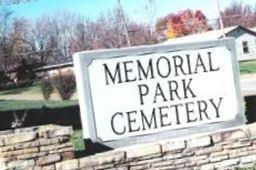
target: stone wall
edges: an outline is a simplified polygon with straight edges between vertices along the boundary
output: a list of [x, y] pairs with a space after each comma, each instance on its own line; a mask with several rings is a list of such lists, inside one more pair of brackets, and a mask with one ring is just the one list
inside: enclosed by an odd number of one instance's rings
[[72, 132], [72, 127], [65, 127], [53, 125], [48, 125], [44, 126], [40, 126], [20, 129], [4, 131], [0, 132], [0, 170], [11, 169], [55, 169], [55, 163], [68, 159], [74, 158], [74, 154], [72, 145], [70, 142], [70, 136]]
[[207, 134], [196, 135], [184, 138], [166, 140], [148, 144], [139, 145], [121, 148], [107, 152], [101, 153], [95, 155], [77, 159], [73, 159], [73, 148], [69, 140], [72, 132], [72, 128], [51, 125], [27, 128], [8, 131], [0, 132], [0, 170], [8, 169], [41, 170], [70, 170], [87, 169], [91, 170], [104, 169], [128, 170], [149, 169], [156, 169], [158, 170], [171, 169], [233, 169], [236, 167], [251, 167], [256, 161], [256, 124], [252, 124], [241, 127], [213, 133]]
[[55, 164], [55, 169], [60, 170], [83, 169], [93, 169], [91, 170], [102, 169], [135, 170], [142, 169], [156, 169], [158, 170], [171, 169], [233, 169], [236, 167], [251, 167], [256, 161], [256, 124], [252, 124], [246, 126], [214, 133], [194, 136], [184, 138], [155, 142], [157, 143], [146, 144], [122, 148], [107, 152], [98, 154], [92, 156], [60, 162]]

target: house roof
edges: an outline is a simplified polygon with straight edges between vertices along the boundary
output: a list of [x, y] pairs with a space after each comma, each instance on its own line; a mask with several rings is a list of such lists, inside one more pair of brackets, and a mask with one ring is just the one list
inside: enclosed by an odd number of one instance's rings
[[[166, 40], [168, 41], [163, 42], [163, 44], [176, 44], [192, 42], [198, 42], [212, 40], [216, 40], [222, 37], [223, 35], [223, 30], [214, 30], [210, 31], [202, 33], [194, 34], [182, 37], [172, 39]], [[224, 28], [225, 35], [232, 31], [241, 26], [234, 26], [232, 27], [228, 27]]]
[[61, 63], [52, 65], [48, 65], [41, 67], [36, 68], [35, 71], [36, 72], [48, 71], [52, 70], [59, 69], [67, 67], [72, 67], [73, 65], [73, 61], [68, 61], [70, 62]]
[[253, 31], [256, 32], [256, 27], [249, 29]]

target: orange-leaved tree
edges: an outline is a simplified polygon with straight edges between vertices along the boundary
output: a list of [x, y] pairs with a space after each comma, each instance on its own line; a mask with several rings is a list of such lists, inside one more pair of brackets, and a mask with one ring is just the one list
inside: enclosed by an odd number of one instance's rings
[[[174, 38], [192, 34], [204, 32], [210, 29], [210, 27], [207, 22], [207, 18], [206, 17], [201, 10], [198, 10], [194, 11], [189, 9], [178, 12], [177, 14], [172, 14], [174, 13], [169, 14], [165, 17], [159, 20], [158, 21], [156, 25], [156, 29], [161, 31], [165, 31], [165, 34], [167, 38]], [[164, 27], [164, 28], [160, 29], [159, 26]]]

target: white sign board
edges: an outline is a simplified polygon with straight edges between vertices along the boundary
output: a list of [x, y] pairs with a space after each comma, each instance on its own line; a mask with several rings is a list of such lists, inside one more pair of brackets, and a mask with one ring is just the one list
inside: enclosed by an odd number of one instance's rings
[[[121, 50], [77, 53], [74, 57], [74, 61], [77, 79], [82, 121], [85, 132], [85, 138], [90, 138], [103, 143], [119, 143], [118, 146], [127, 145], [119, 141], [129, 140], [133, 143], [138, 143], [138, 138], [145, 139], [150, 137], [160, 139], [160, 134], [182, 131], [187, 131], [189, 135], [192, 128], [213, 125], [218, 129], [223, 122], [238, 122], [240, 124], [244, 123], [244, 120], [241, 107], [241, 98], [238, 85], [235, 53], [232, 48], [232, 40], [223, 40], [219, 41], [209, 42], [190, 46], [181, 45], [175, 46], [151, 46], [134, 48]], [[215, 129], [214, 127], [208, 128], [210, 130]], [[233, 123], [229, 126], [238, 125]], [[171, 134], [170, 136], [180, 136]]]

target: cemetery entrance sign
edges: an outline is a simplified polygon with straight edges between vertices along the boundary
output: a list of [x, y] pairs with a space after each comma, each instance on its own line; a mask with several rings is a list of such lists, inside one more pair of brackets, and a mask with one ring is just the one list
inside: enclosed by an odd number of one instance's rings
[[237, 62], [235, 51], [235, 44], [233, 39], [224, 39], [222, 40], [196, 43], [192, 44], [168, 45], [158, 45], [109, 50], [82, 52], [76, 53], [73, 58], [77, 82], [78, 92], [84, 135], [84, 137], [111, 147], [116, 147], [139, 143], [147, 142], [174, 137], [182, 136], [200, 132], [207, 132], [223, 128], [231, 127], [244, 124], [245, 120], [243, 110], [241, 106], [241, 97], [239, 85]]

